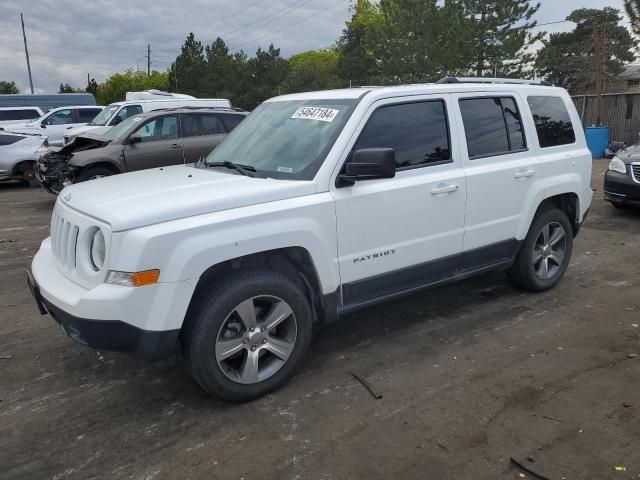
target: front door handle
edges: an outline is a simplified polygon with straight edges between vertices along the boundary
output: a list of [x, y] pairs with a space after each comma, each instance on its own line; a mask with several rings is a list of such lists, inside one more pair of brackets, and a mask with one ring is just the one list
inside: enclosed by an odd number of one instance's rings
[[436, 187], [431, 190], [431, 195], [437, 195], [446, 194], [454, 192], [458, 190], [458, 185], [452, 184], [438, 184]]
[[514, 175], [514, 178], [518, 179], [523, 178], [531, 177], [535, 175], [535, 170], [533, 169], [528, 169], [526, 170], [521, 170], [517, 171]]
[[178, 144], [173, 144], [169, 147], [172, 149], [176, 149], [180, 148], [180, 145]]

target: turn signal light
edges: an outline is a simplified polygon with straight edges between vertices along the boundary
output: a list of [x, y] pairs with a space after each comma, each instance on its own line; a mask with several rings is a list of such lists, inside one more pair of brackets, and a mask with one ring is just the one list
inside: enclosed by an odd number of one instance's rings
[[110, 271], [107, 277], [107, 283], [123, 286], [140, 287], [157, 283], [159, 278], [160, 272], [159, 268], [150, 270], [132, 273], [128, 272]]

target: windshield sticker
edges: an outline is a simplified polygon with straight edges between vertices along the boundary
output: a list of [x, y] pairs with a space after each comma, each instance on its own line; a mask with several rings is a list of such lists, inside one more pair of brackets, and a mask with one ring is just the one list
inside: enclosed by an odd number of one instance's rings
[[278, 167], [277, 170], [278, 172], [287, 173], [292, 173], [293, 171], [293, 169], [289, 167]]
[[301, 119], [316, 120], [326, 122], [333, 122], [337, 115], [340, 111], [335, 109], [315, 107], [301, 107], [296, 110], [296, 112], [292, 115], [291, 119]]

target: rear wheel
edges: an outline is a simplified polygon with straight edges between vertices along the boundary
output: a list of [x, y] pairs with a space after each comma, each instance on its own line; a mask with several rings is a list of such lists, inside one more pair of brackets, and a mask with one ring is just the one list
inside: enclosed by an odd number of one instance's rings
[[278, 388], [290, 378], [302, 362], [310, 342], [312, 326], [311, 310], [304, 294], [296, 283], [280, 273], [265, 270], [239, 272], [215, 283], [215, 290], [201, 295], [190, 316], [183, 340], [184, 354], [192, 375], [204, 390], [228, 400], [237, 401], [252, 400]]
[[509, 277], [516, 285], [527, 290], [538, 292], [549, 290], [557, 284], [565, 273], [571, 258], [573, 243], [573, 231], [567, 215], [559, 209], [549, 209], [536, 216], [515, 260], [514, 264], [507, 272]]
[[76, 178], [76, 182], [78, 183], [86, 181], [93, 180], [104, 177], [114, 175], [115, 173], [114, 171], [106, 167], [100, 166], [91, 166], [93, 167], [88, 167], [82, 170], [80, 174]]

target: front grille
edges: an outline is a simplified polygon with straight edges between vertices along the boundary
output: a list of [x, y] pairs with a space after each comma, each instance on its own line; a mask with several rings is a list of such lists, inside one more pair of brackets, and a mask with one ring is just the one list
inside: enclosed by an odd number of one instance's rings
[[76, 269], [76, 257], [79, 227], [66, 220], [58, 213], [54, 211], [51, 222], [51, 240], [53, 253], [54, 257], [59, 264], [68, 271], [72, 271]]
[[634, 163], [630, 165], [631, 167], [631, 171], [632, 177], [636, 182], [640, 183], [640, 163]]

